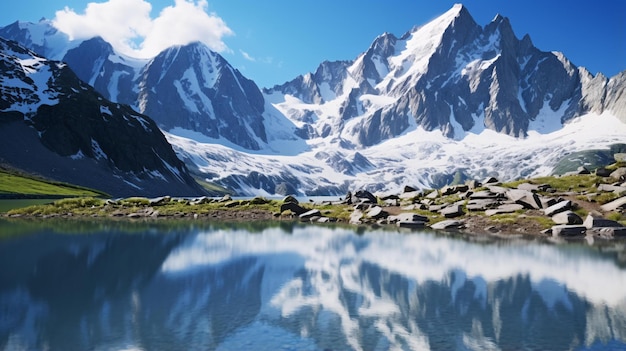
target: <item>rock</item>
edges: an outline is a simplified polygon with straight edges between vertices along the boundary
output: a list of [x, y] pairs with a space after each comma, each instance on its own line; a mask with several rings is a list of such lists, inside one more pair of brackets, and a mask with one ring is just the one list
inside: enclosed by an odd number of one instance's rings
[[298, 205], [299, 203], [299, 201], [292, 195], [287, 195], [287, 196], [283, 198], [282, 202], [285, 203], [293, 203]]
[[431, 212], [439, 212], [447, 206], [445, 205], [430, 205], [428, 209]]
[[288, 203], [283, 203], [280, 208], [280, 213], [284, 212], [288, 210], [298, 216], [308, 211], [299, 205], [299, 204], [291, 202], [286, 202]]
[[501, 204], [499, 200], [493, 199], [474, 199], [467, 202], [466, 209], [469, 211], [484, 211], [491, 208], [495, 208], [499, 206]]
[[586, 234], [596, 236], [603, 238], [610, 239], [618, 237], [626, 237], [626, 227], [601, 227], [599, 228], [593, 228], [589, 230]]
[[569, 200], [566, 200], [559, 202], [545, 209], [544, 210], [544, 214], [547, 216], [551, 217], [556, 214], [562, 212], [572, 209], [572, 202]]
[[222, 198], [217, 201], [220, 202], [227, 202], [232, 201], [232, 199], [231, 195], [227, 194], [222, 197]]
[[386, 199], [388, 200], [384, 200], [383, 203], [386, 206], [399, 206], [399, 200], [397, 199]]
[[349, 205], [351, 205], [353, 203], [352, 194], [350, 191], [348, 191], [345, 197], [345, 198], [344, 202]]
[[595, 216], [591, 215], [588, 215], [585, 220], [582, 224], [588, 229], [600, 227], [623, 227], [623, 225], [618, 222], [600, 217]]
[[499, 180], [494, 177], [487, 177], [487, 178], [483, 180], [482, 184], [484, 185], [491, 184], [495, 184], [500, 183]]
[[610, 174], [610, 177], [619, 181], [624, 181], [626, 178], [626, 167], [621, 167], [617, 169]]
[[202, 197], [193, 199], [188, 203], [191, 205], [199, 205], [209, 203], [212, 201], [211, 199], [205, 196]]
[[542, 209], [542, 204], [539, 195], [528, 190], [511, 189], [506, 192], [506, 196], [512, 201], [523, 206], [524, 208], [531, 209]]
[[264, 197], [257, 196], [253, 198], [252, 198], [249, 203], [252, 204], [257, 205], [266, 204], [270, 202], [269, 200], [264, 198]]
[[430, 226], [433, 229], [439, 230], [454, 229], [459, 229], [464, 227], [464, 223], [463, 221], [453, 220], [444, 220], [439, 222], [438, 222]]
[[466, 180], [466, 185], [467, 185], [469, 189], [475, 189], [481, 186], [481, 183], [476, 180], [468, 180], [467, 182]]
[[472, 194], [469, 198], [472, 199], [497, 199], [505, 197], [503, 196], [505, 195], [501, 194], [494, 193], [488, 190], [484, 190], [482, 191], [476, 192]]
[[403, 193], [409, 193], [416, 192], [417, 190], [417, 189], [407, 185], [408, 186], [404, 186]]
[[626, 187], [619, 186], [615, 185], [605, 184], [601, 184], [597, 186], [598, 191], [608, 192], [612, 192], [620, 196], [626, 195]]
[[461, 205], [453, 205], [446, 207], [439, 211], [441, 215], [442, 215], [447, 218], [451, 218], [458, 217], [464, 215], [464, 213], [463, 209]]
[[421, 197], [423, 195], [422, 192], [418, 191], [414, 191], [412, 192], [404, 192], [398, 196], [400, 197], [398, 198], [405, 200], [409, 200]]
[[610, 177], [610, 176], [613, 171], [603, 167], [601, 168], [596, 169], [595, 174], [600, 177]]
[[384, 218], [388, 216], [388, 212], [384, 211], [382, 207], [378, 206], [374, 206], [367, 211], [365, 215], [367, 218], [378, 219]]
[[485, 213], [487, 216], [491, 216], [496, 214], [507, 213], [511, 213], [519, 210], [524, 209], [524, 206], [519, 204], [503, 204], [498, 207], [498, 208], [486, 210]]
[[618, 209], [622, 209], [626, 208], [626, 196], [624, 196], [619, 198], [601, 206], [601, 209], [606, 212], [615, 211]]
[[356, 197], [360, 199], [369, 201], [370, 203], [375, 204], [377, 203], [377, 198], [370, 192], [366, 190], [359, 190], [353, 195]]
[[328, 217], [321, 217], [316, 221], [319, 223], [328, 223], [332, 222], [332, 219]]
[[506, 194], [510, 189], [498, 186], [492, 185], [491, 186], [487, 186], [490, 192], [497, 194]]
[[529, 183], [522, 183], [518, 185], [517, 188], [519, 190], [531, 191], [532, 192], [539, 191], [539, 186], [535, 184]]
[[414, 213], [401, 213], [395, 216], [389, 216], [387, 220], [391, 223], [398, 222], [428, 222], [430, 218]]
[[568, 237], [583, 236], [587, 229], [584, 225], [557, 225], [552, 227], [552, 237]]
[[581, 175], [585, 174], [589, 174], [591, 173], [587, 168], [583, 166], [579, 166], [577, 169], [577, 174]]
[[160, 197], [149, 199], [149, 204], [152, 206], [161, 206], [166, 204], [170, 202], [171, 201], [171, 197], [169, 196], [162, 196], [164, 197]]
[[553, 222], [557, 224], [576, 225], [583, 224], [583, 222], [582, 218], [575, 213], [569, 210], [566, 211], [558, 213], [553, 216], [552, 217]]
[[313, 209], [298, 215], [298, 216], [300, 220], [309, 220], [314, 217], [321, 217], [322, 215], [319, 209]]
[[240, 205], [240, 201], [231, 201], [224, 203], [224, 207], [229, 208], [235, 207], [239, 205]]
[[414, 229], [424, 228], [426, 224], [426, 222], [420, 221], [399, 221], [398, 223], [397, 221], [397, 226], [401, 228], [405, 228]]
[[439, 192], [436, 190], [435, 190], [431, 192], [425, 196], [425, 198], [430, 199], [435, 199], [439, 197]]
[[544, 209], [554, 205], [558, 202], [557, 199], [556, 199], [552, 197], [541, 197], [540, 199], [542, 208], [544, 208]]
[[349, 223], [352, 224], [362, 224], [361, 218], [363, 217], [363, 212], [359, 210], [355, 210], [350, 216]]
[[626, 162], [626, 153], [615, 153], [614, 156], [614, 160], [617, 162]]

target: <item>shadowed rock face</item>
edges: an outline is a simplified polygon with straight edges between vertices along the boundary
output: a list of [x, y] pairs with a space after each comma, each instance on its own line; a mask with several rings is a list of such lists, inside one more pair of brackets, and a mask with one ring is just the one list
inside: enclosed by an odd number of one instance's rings
[[172, 192], [190, 195], [204, 193], [188, 173], [183, 163], [179, 160], [154, 121], [132, 110], [129, 106], [112, 103], [104, 99], [89, 86], [79, 80], [67, 65], [39, 57], [15, 43], [0, 39], [2, 83], [0, 87], [3, 102], [0, 106], [0, 117], [2, 140], [0, 159], [16, 167], [54, 179], [95, 188], [117, 196], [141, 193], [157, 195]]

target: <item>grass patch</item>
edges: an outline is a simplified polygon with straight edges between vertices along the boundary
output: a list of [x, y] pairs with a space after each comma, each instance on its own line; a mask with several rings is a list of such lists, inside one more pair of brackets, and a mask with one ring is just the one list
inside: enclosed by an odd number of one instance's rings
[[559, 192], [576, 191], [581, 191], [596, 187], [597, 185], [605, 182], [606, 180], [601, 177], [589, 174], [591, 175], [573, 175], [557, 177], [553, 176], [534, 178], [530, 181], [534, 184], [548, 184], [552, 188]]
[[50, 196], [72, 196], [95, 197], [108, 197], [108, 194], [92, 189], [70, 184], [42, 179], [30, 175], [22, 174], [17, 172], [0, 169], [0, 194], [10, 197], [13, 195], [17, 197], [25, 195]]
[[16, 209], [8, 211], [7, 215], [24, 215], [41, 216], [58, 215], [70, 213], [78, 215], [86, 215], [93, 214], [97, 208], [101, 208], [104, 204], [106, 200], [90, 197], [86, 197], [84, 198], [72, 198], [57, 200], [50, 204], [29, 206], [27, 207]]

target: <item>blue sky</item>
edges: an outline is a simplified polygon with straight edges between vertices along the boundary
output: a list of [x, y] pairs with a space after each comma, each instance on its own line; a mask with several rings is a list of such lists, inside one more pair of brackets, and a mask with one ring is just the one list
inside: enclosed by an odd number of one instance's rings
[[[364, 0], [273, 0], [263, 1], [241, 0], [98, 0], [101, 6], [90, 12], [98, 21], [87, 15], [86, 6], [91, 1], [77, 0], [20, 0], [4, 6], [0, 12], [0, 27], [18, 20], [36, 22], [41, 18], [56, 19], [78, 35], [88, 35], [94, 31], [124, 35], [135, 33], [136, 37], [122, 39], [138, 45], [145, 41], [144, 55], [149, 47], [156, 51], [164, 37], [180, 40], [196, 40], [200, 38], [261, 87], [273, 86], [314, 70], [323, 60], [351, 60], [367, 49], [375, 37], [386, 31], [400, 36], [414, 26], [423, 24], [448, 10], [456, 1], [388, 0], [384, 1]], [[600, 72], [610, 77], [626, 69], [626, 0], [580, 0], [566, 1], [536, 0], [468, 0], [463, 2], [479, 25], [484, 26], [498, 13], [509, 18], [516, 35], [520, 38], [528, 32], [536, 47], [545, 51], [562, 51], [575, 65], [587, 67], [593, 74]], [[119, 33], [122, 23], [131, 23], [136, 20], [142, 22], [125, 33]], [[137, 14], [146, 11], [142, 18]]]

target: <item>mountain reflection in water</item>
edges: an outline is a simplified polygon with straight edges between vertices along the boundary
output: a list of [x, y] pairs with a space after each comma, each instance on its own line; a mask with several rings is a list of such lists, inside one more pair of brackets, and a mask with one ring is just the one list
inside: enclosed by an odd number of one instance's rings
[[59, 229], [44, 225], [25, 234], [0, 239], [0, 350], [373, 350], [626, 349], [626, 266], [616, 250], [574, 244], [556, 245], [520, 240], [493, 240], [482, 242], [424, 232], [402, 233], [380, 230], [356, 234], [353, 228], [309, 226], [283, 223], [279, 225], [182, 225], [174, 228], [151, 226], [130, 229], [117, 225], [85, 229], [85, 235], [68, 235]]

